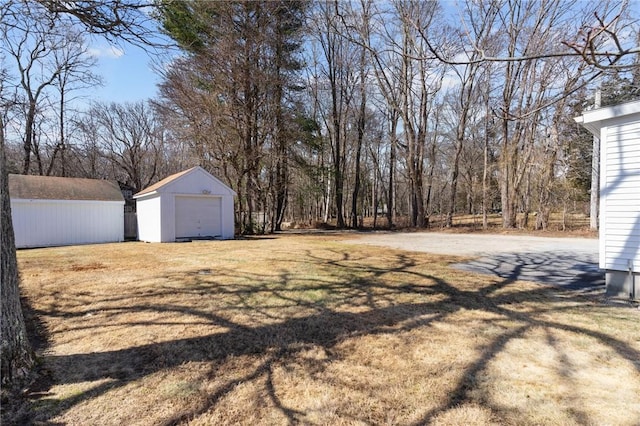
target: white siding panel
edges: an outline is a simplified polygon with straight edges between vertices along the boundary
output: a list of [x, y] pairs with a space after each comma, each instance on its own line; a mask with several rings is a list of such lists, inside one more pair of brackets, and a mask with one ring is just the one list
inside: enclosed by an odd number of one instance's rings
[[[629, 244], [628, 242], [624, 242], [618, 245], [614, 245], [610, 240], [608, 244], [609, 251], [608, 249], [607, 257], [617, 259], [623, 259], [626, 264], [626, 260], [631, 259], [637, 258], [640, 252], [638, 248], [637, 244]], [[640, 264], [637, 265], [640, 267]]]
[[636, 235], [625, 235], [624, 233], [616, 234], [610, 232], [607, 236], [607, 240], [611, 246], [623, 246], [626, 244], [634, 244], [640, 246], [640, 236]]
[[175, 242], [176, 238], [175, 227], [175, 194], [164, 193], [159, 196], [161, 196], [161, 208], [162, 212], [161, 221], [161, 242]]
[[640, 198], [635, 198], [615, 197], [617, 198], [608, 199], [607, 203], [608, 203], [609, 208], [614, 209], [625, 208], [639, 212], [640, 212]]
[[[636, 162], [640, 157], [640, 155], [630, 155], [607, 155], [606, 159], [608, 163], [612, 170], [616, 171], [620, 171], [626, 174], [635, 174], [639, 171], [639, 166]], [[609, 178], [612, 176], [608, 176]]]
[[138, 228], [138, 237], [140, 241], [153, 242], [162, 242], [161, 227], [161, 200], [159, 196], [154, 197], [138, 199], [137, 202]]
[[[628, 227], [628, 223], [634, 221], [640, 214], [640, 212], [635, 211], [623, 211], [617, 210], [619, 211], [612, 211], [608, 216], [609, 222], [615, 226], [616, 222], [620, 224], [624, 227]], [[614, 227], [609, 230], [616, 229]]]
[[640, 153], [637, 155], [627, 155], [617, 156], [607, 155], [606, 159], [607, 161], [607, 168], [610, 173], [606, 177], [609, 182], [615, 180], [621, 176], [636, 176], [640, 175]]
[[633, 144], [629, 144], [627, 140], [618, 140], [622, 143], [614, 143], [608, 151], [608, 156], [618, 158], [622, 155], [627, 156], [631, 156], [638, 157], [640, 154], [640, 145]]
[[[640, 158], [640, 155], [637, 155], [633, 154], [624, 155], [615, 154], [617, 155], [608, 154], [606, 157], [607, 162], [612, 168], [612, 170], [619, 171], [623, 173], [628, 175], [637, 174], [639, 167], [637, 162]], [[612, 178], [609, 175], [608, 178]]]
[[610, 134], [615, 135], [627, 135], [628, 138], [633, 139], [637, 136], [637, 134], [640, 130], [640, 121], [631, 121], [633, 122], [623, 123], [619, 124], [610, 126]]
[[[610, 257], [606, 256], [605, 261], [608, 270], [623, 271], [629, 271], [629, 264], [626, 259], [618, 257]], [[640, 257], [636, 256], [631, 265], [634, 272], [640, 271]]]
[[[632, 164], [631, 169], [629, 165], [630, 164], [619, 164], [621, 163], [616, 157], [616, 161], [611, 161], [608, 165], [610, 170], [617, 173], [617, 172], [622, 171], [628, 174], [630, 174], [637, 173], [640, 168], [640, 165], [635, 165], [635, 168]], [[640, 156], [638, 156], [634, 158], [634, 160], [640, 157]]]
[[613, 199], [621, 200], [625, 200], [632, 202], [636, 200], [636, 195], [640, 192], [640, 188], [634, 183], [624, 182], [619, 183], [614, 183], [610, 185], [607, 189], [603, 191], [607, 196]]
[[124, 202], [84, 201], [28, 200], [12, 200], [12, 217], [17, 248], [54, 246], [124, 241]]
[[601, 231], [601, 265], [604, 269], [626, 271], [630, 262], [636, 269], [640, 269], [640, 121], [636, 121], [625, 123], [611, 124], [603, 130], [602, 159], [602, 171], [604, 175], [601, 181], [601, 216], [602, 220]]
[[617, 199], [621, 201], [626, 199], [631, 203], [636, 202], [635, 196], [640, 190], [638, 187], [631, 185], [616, 185], [614, 190], [614, 185], [610, 185], [608, 189], [602, 191], [602, 195], [609, 195], [612, 193], [611, 195], [617, 197]]
[[625, 134], [616, 132], [615, 128], [611, 128], [607, 133], [608, 143], [608, 154], [614, 157], [618, 157], [621, 155], [628, 155], [626, 154], [634, 155], [638, 152], [637, 139], [636, 139], [640, 129], [630, 133]]

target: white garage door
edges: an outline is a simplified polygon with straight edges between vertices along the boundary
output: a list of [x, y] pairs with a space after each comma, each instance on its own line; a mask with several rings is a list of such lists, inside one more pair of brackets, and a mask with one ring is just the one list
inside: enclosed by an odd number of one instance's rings
[[176, 196], [175, 199], [176, 238], [205, 237], [213, 237], [221, 235], [221, 197]]

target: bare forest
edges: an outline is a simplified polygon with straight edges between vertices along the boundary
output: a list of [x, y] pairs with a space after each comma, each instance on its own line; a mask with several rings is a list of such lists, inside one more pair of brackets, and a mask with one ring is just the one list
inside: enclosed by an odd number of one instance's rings
[[144, 30], [161, 32], [168, 45], [148, 47], [151, 56], [163, 55], [158, 98], [136, 103], [78, 102], [78, 90], [101, 83], [99, 73], [89, 52], [90, 39], [78, 24], [46, 9], [47, 2], [8, 2], [0, 22], [0, 129], [3, 135], [8, 172], [15, 173], [114, 179], [138, 191], [168, 175], [199, 164], [236, 190], [236, 228], [241, 233], [273, 232], [288, 226], [316, 226], [325, 223], [339, 227], [452, 226], [457, 215], [475, 215], [480, 225], [488, 227], [490, 215], [499, 215], [501, 227], [547, 229], [552, 213], [588, 215], [592, 176], [592, 137], [572, 120], [597, 102], [604, 105], [634, 99], [638, 90], [638, 25], [632, 3], [557, 0], [523, 1], [473, 0], [452, 2], [398, 0], [388, 1], [357, 0], [351, 1], [282, 1], [228, 2], [160, 1], [146, 8]]

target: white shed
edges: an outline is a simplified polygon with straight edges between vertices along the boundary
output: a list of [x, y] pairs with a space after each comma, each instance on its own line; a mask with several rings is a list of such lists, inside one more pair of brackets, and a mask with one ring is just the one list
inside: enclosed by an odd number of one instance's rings
[[105, 180], [40, 176], [15, 175], [9, 174], [9, 191], [16, 248], [56, 246], [124, 241], [124, 200], [117, 183]]
[[600, 229], [599, 250], [599, 265], [606, 273], [607, 296], [640, 299], [640, 284], [636, 282], [640, 273], [640, 100], [613, 106], [592, 110], [575, 119], [600, 140], [600, 202], [599, 225]]
[[184, 240], [213, 238], [230, 239], [234, 237], [234, 200], [235, 192], [201, 167], [198, 166], [170, 176], [136, 194], [137, 208], [138, 236], [141, 241], [154, 242], [171, 242]]

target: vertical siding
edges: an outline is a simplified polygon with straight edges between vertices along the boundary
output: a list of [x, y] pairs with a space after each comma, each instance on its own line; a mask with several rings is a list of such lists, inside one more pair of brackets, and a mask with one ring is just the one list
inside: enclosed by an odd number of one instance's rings
[[605, 269], [627, 271], [630, 265], [637, 271], [640, 271], [640, 120], [624, 123], [612, 124], [602, 129], [602, 138], [603, 142], [601, 156], [601, 247], [600, 266]]
[[222, 196], [221, 216], [222, 226], [222, 239], [233, 239], [235, 232], [234, 202], [233, 196], [229, 195]]
[[16, 239], [16, 248], [69, 245], [93, 243], [115, 242], [124, 241], [124, 202], [82, 201], [32, 200], [11, 200], [12, 217]]
[[176, 238], [175, 227], [175, 194], [171, 193], [162, 193], [160, 197], [162, 201], [161, 204], [162, 214], [161, 227], [161, 242], [175, 242]]
[[137, 210], [138, 236], [139, 240], [149, 242], [162, 242], [161, 227], [161, 200], [159, 196], [148, 198], [142, 198], [137, 200]]

